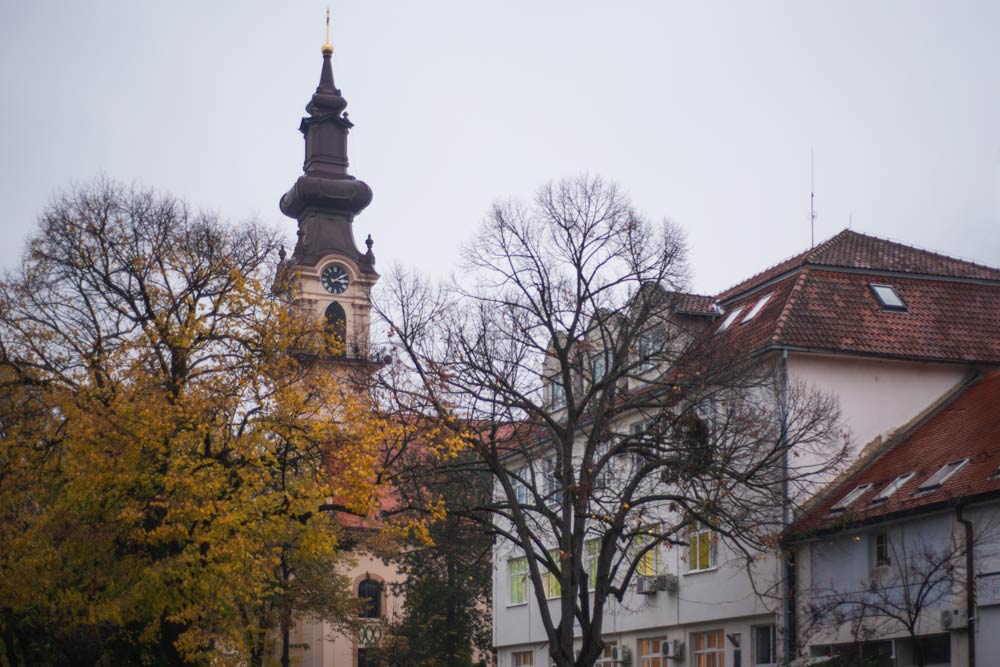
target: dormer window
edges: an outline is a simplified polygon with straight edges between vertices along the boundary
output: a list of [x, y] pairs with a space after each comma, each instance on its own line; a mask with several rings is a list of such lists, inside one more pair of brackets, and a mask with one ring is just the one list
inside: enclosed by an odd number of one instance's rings
[[888, 485], [872, 500], [872, 504], [883, 503], [916, 474], [911, 472], [897, 477]]
[[740, 307], [732, 311], [723, 321], [716, 333], [721, 333], [727, 330], [743, 311], [745, 306], [740, 306]]
[[907, 312], [907, 306], [892, 286], [881, 284], [870, 284], [869, 286], [873, 293], [876, 299], [884, 310]]
[[952, 476], [966, 464], [970, 460], [968, 458], [961, 460], [952, 462], [942, 467], [924, 482], [919, 486], [918, 492], [926, 492], [934, 490], [940, 487]]
[[774, 295], [774, 291], [760, 298], [752, 308], [740, 322], [744, 324], [749, 322], [758, 314]]
[[845, 496], [838, 502], [831, 507], [831, 513], [842, 512], [871, 488], [874, 484], [864, 484], [856, 488]]

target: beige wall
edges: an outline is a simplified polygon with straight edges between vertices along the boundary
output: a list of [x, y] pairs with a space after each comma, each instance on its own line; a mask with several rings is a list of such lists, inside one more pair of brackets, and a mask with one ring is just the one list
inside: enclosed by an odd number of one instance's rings
[[[292, 652], [296, 660], [294, 664], [304, 667], [357, 667], [357, 633], [347, 633], [337, 632], [330, 624], [313, 622], [299, 619], [296, 623], [292, 636], [292, 642], [303, 646]], [[378, 558], [366, 553], [355, 553], [356, 565], [346, 573], [352, 583], [353, 589], [356, 594], [358, 584], [368, 576], [383, 583], [383, 614], [386, 621], [398, 621], [403, 611], [403, 597], [394, 594], [392, 584], [399, 582], [401, 576], [395, 564], [391, 563], [387, 564]]]

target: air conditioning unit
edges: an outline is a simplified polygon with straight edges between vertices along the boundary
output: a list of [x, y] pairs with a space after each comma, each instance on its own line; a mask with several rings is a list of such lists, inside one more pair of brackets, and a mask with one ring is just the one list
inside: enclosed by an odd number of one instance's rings
[[968, 627], [968, 615], [966, 610], [955, 608], [941, 610], [940, 615], [940, 621], [942, 629], [947, 630], [953, 630], [964, 629]]
[[661, 643], [661, 654], [665, 657], [671, 658], [675, 660], [684, 660], [684, 642], [680, 640], [666, 640]]
[[647, 595], [652, 595], [659, 591], [664, 591], [676, 593], [678, 585], [677, 575], [666, 574], [668, 575], [648, 576], [638, 576], [636, 582], [636, 589], [638, 594]]
[[611, 659], [613, 663], [620, 665], [627, 666], [631, 664], [631, 654], [630, 649], [626, 646], [618, 647], [620, 646], [613, 646], [611, 650]]

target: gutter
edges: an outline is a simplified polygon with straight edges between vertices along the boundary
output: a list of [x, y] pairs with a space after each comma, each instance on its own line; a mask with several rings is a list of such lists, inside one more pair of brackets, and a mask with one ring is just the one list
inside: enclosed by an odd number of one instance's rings
[[[784, 645], [785, 662], [789, 663], [797, 656], [797, 630], [795, 621], [796, 599], [796, 587], [794, 553], [793, 549], [783, 549], [781, 553], [783, 594], [782, 626]], [[789, 460], [787, 437], [788, 398], [787, 393], [788, 374], [787, 370], [788, 350], [782, 348], [781, 363], [780, 408], [783, 476], [782, 485], [782, 523], [786, 532], [791, 523], [789, 488], [788, 478]]]
[[956, 520], [964, 526], [966, 582], [966, 609], [968, 621], [968, 667], [976, 667], [976, 637], [975, 596], [974, 539], [973, 522], [963, 516], [963, 511], [966, 505], [963, 501], [956, 507]]

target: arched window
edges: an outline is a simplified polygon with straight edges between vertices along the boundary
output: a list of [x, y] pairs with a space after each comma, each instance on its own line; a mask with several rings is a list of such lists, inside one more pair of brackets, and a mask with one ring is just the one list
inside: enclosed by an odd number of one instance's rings
[[358, 584], [358, 597], [364, 602], [364, 607], [359, 614], [359, 618], [370, 618], [374, 619], [381, 618], [382, 614], [381, 606], [382, 588], [379, 582], [369, 578], [366, 578]]
[[325, 312], [326, 325], [329, 331], [336, 336], [340, 350], [338, 356], [343, 356], [346, 351], [346, 314], [342, 306], [335, 301], [330, 303]]

